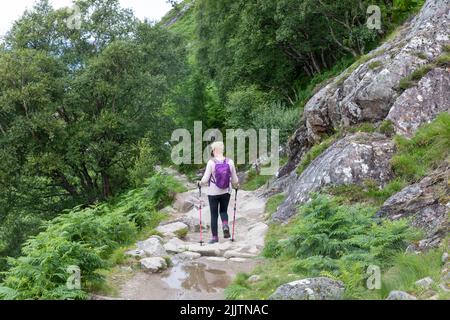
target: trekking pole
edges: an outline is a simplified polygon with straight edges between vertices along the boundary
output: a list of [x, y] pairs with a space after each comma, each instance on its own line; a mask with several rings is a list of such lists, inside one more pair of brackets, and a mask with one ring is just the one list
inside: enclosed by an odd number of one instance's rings
[[200, 230], [200, 246], [203, 246], [203, 238], [202, 221], [202, 201], [201, 196], [202, 198], [202, 192], [200, 183], [198, 184], [199, 192], [199, 212]]
[[235, 189], [235, 194], [234, 211], [233, 224], [232, 237], [231, 241], [234, 242], [235, 240], [235, 228], [236, 218], [237, 202], [237, 197], [238, 189]]

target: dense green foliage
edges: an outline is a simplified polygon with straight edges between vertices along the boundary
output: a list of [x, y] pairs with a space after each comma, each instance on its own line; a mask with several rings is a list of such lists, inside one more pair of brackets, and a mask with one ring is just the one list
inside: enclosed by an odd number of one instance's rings
[[156, 162], [164, 161], [169, 153], [164, 144], [168, 140], [175, 123], [164, 111], [164, 105], [175, 98], [171, 89], [183, 80], [188, 71], [184, 43], [181, 38], [160, 27], [137, 21], [129, 10], [122, 9], [116, 0], [92, 0], [79, 2], [83, 21], [80, 30], [69, 29], [64, 20], [68, 14], [66, 10], [55, 10], [44, 0], [28, 11], [16, 22], [6, 37], [4, 46], [0, 49], [0, 170], [0, 256], [17, 255], [24, 240], [38, 231], [41, 223], [54, 217], [62, 210], [81, 204], [91, 204], [119, 194], [131, 186], [139, 186], [144, 178], [150, 176]]
[[[75, 0], [81, 11], [81, 28], [73, 29], [65, 22], [71, 13], [64, 9], [54, 10], [48, 0], [41, 0], [12, 26], [0, 48], [0, 270], [9, 270], [1, 276], [4, 280], [0, 293], [4, 298], [33, 299], [84, 298], [87, 290], [102, 280], [98, 270], [109, 266], [108, 257], [132, 240], [142, 228], [151, 228], [162, 217], [157, 212], [180, 187], [171, 180], [155, 175], [155, 165], [167, 162], [170, 150], [167, 144], [173, 129], [179, 127], [193, 130], [193, 121], [202, 120], [204, 128], [280, 129], [281, 144], [287, 140], [301, 116], [304, 104], [323, 83], [347, 69], [347, 73], [368, 58], [365, 53], [377, 45], [386, 34], [422, 5], [423, 0], [347, 0], [343, 1], [321, 0], [222, 0], [171, 1], [175, 8], [158, 24], [139, 21], [130, 10], [121, 8], [118, 0]], [[83, 276], [83, 291], [68, 291], [65, 286], [66, 270], [69, 265], [80, 265]], [[424, 173], [400, 154], [394, 161], [398, 175], [407, 179], [416, 179]], [[382, 10], [382, 31], [369, 30], [365, 25], [367, 5], [379, 5]], [[430, 133], [411, 143], [398, 140], [401, 151], [406, 153], [417, 147], [424, 152], [420, 140], [441, 141]], [[245, 187], [253, 191], [271, 179], [252, 171]], [[303, 169], [325, 149], [326, 143], [313, 148], [302, 164]], [[448, 53], [435, 62], [443, 66], [448, 65]], [[179, 169], [195, 174], [196, 166], [185, 166]], [[277, 198], [268, 207], [274, 206], [281, 199]], [[282, 256], [285, 249], [275, 246]], [[432, 166], [430, 159], [424, 166]]]
[[445, 112], [439, 115], [435, 121], [420, 128], [412, 139], [407, 139], [400, 136], [395, 137], [398, 150], [392, 161], [393, 167], [396, 175], [410, 182], [415, 182], [437, 167], [440, 163], [448, 157], [450, 153], [450, 114]]
[[[157, 211], [171, 202], [174, 189], [182, 192], [181, 186], [170, 176], [156, 175], [147, 180], [144, 187], [130, 191], [117, 199], [103, 204], [83, 209], [76, 208], [67, 213], [62, 214], [45, 225], [45, 230], [27, 241], [23, 249], [23, 256], [16, 259], [9, 259], [10, 268], [5, 274], [5, 278], [0, 291], [0, 297], [12, 299], [82, 299], [86, 297], [86, 290], [98, 284], [104, 280], [98, 270], [109, 267], [108, 258], [117, 248], [128, 245], [134, 241], [138, 232], [145, 227], [155, 228], [164, 216]], [[71, 290], [66, 285], [70, 273], [67, 272], [69, 266], [77, 266], [81, 269], [82, 290]]]
[[[429, 275], [438, 282], [441, 268], [440, 258], [447, 242], [440, 248], [423, 255], [403, 253], [407, 243], [420, 237], [420, 233], [408, 227], [408, 220], [388, 221], [374, 218], [378, 208], [391, 196], [409, 184], [416, 182], [449, 159], [450, 141], [450, 113], [442, 113], [432, 122], [421, 127], [412, 139], [396, 136], [397, 150], [392, 162], [396, 177], [381, 189], [374, 181], [367, 180], [363, 185], [342, 185], [325, 188], [322, 192], [333, 196], [315, 196], [311, 202], [300, 207], [298, 215], [287, 225], [272, 225], [266, 238], [266, 244], [262, 255], [266, 257], [266, 263], [256, 268], [255, 273], [262, 275], [262, 281], [252, 285], [247, 281], [249, 274], [240, 274], [227, 290], [228, 299], [265, 299], [281, 284], [303, 277], [317, 276], [322, 275], [341, 280], [346, 284], [346, 297], [352, 299], [385, 299], [391, 290], [403, 290], [425, 294], [414, 282]], [[383, 274], [381, 290], [371, 291], [364, 286], [368, 276], [366, 272], [368, 265], [380, 266]], [[273, 212], [285, 196], [279, 195], [269, 199], [267, 210], [269, 214]], [[392, 124], [384, 121], [376, 130], [390, 132]], [[351, 130], [358, 131], [374, 131], [373, 126], [363, 125]], [[317, 145], [309, 158], [317, 156], [325, 149]]]
[[280, 283], [279, 277], [283, 281], [289, 280], [289, 274], [293, 274], [297, 278], [302, 277], [327, 276], [342, 280], [347, 286], [346, 294], [348, 298], [361, 298], [362, 291], [366, 296], [370, 296], [369, 290], [364, 288], [367, 277], [365, 270], [370, 265], [377, 265], [387, 270], [394, 264], [394, 260], [406, 247], [409, 241], [417, 238], [417, 233], [409, 228], [406, 221], [377, 221], [372, 219], [377, 209], [362, 205], [341, 205], [332, 198], [321, 196], [315, 196], [311, 202], [301, 207], [298, 216], [286, 226], [274, 226], [266, 239], [266, 244], [263, 254], [268, 262], [254, 271], [263, 275], [263, 281], [253, 285], [247, 284], [241, 275], [228, 290], [230, 298], [267, 298]]

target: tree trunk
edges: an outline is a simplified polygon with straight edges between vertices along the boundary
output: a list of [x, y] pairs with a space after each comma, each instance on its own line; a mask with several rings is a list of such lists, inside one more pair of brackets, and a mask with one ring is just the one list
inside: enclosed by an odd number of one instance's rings
[[65, 176], [64, 174], [59, 171], [56, 171], [52, 173], [54, 178], [60, 186], [64, 189], [73, 197], [78, 197], [79, 195], [75, 188], [68, 180]]
[[311, 60], [312, 64], [317, 72], [318, 73], [320, 74], [321, 73], [321, 69], [318, 64], [313, 53], [309, 53], [309, 56]]
[[104, 199], [108, 198], [112, 195], [111, 191], [110, 182], [108, 174], [104, 171], [101, 172], [103, 189], [102, 195]]
[[325, 58], [323, 48], [321, 51], [321, 57], [322, 63], [324, 67], [324, 68], [328, 69], [328, 65]]

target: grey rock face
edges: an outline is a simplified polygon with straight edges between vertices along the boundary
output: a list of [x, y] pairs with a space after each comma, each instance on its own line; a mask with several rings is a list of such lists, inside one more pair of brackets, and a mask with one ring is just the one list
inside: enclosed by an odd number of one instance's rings
[[417, 300], [417, 298], [405, 292], [401, 291], [391, 291], [389, 295], [386, 300]]
[[448, 209], [445, 202], [443, 203], [441, 197], [446, 194], [450, 194], [450, 187], [448, 183], [448, 178], [450, 175], [450, 164], [446, 163], [434, 172], [434, 173], [415, 184], [408, 186], [404, 189], [387, 200], [378, 213], [378, 217], [383, 217], [395, 220], [407, 217], [411, 217], [411, 225], [417, 228], [424, 230], [426, 238], [419, 242], [419, 251], [428, 248], [438, 246], [441, 240], [448, 232], [448, 224], [447, 217]]
[[305, 106], [303, 122], [288, 142], [287, 151], [290, 160], [280, 171], [278, 177], [286, 176], [295, 169], [305, 152], [324, 135], [340, 127], [345, 127], [364, 122], [378, 122], [383, 120], [389, 115], [389, 119], [393, 121], [397, 132], [409, 136], [421, 124], [433, 120], [438, 112], [448, 110], [449, 106], [448, 82], [448, 70], [438, 69], [431, 71], [417, 86], [402, 93], [399, 86], [401, 80], [423, 66], [437, 59], [443, 52], [443, 45], [448, 44], [450, 37], [450, 17], [448, 13], [450, 0], [427, 0], [419, 14], [399, 29], [395, 37], [369, 53], [357, 63], [320, 89], [308, 102]]
[[294, 170], [297, 165], [300, 161], [302, 156], [310, 149], [311, 145], [310, 141], [308, 139], [308, 133], [307, 133], [305, 121], [303, 121], [302, 125], [298, 128], [294, 134], [289, 140], [287, 146], [287, 154], [289, 155], [289, 159], [288, 163], [279, 170], [277, 177], [283, 177], [287, 175]]
[[279, 208], [271, 219], [284, 222], [296, 213], [296, 206], [309, 200], [311, 192], [316, 192], [321, 188], [328, 185], [353, 184], [362, 184], [365, 180], [370, 179], [377, 182], [381, 185], [387, 182], [392, 176], [390, 161], [395, 149], [393, 142], [388, 139], [383, 135], [377, 134], [361, 133], [357, 133], [346, 137], [334, 144], [310, 164], [308, 168], [303, 172], [289, 189], [287, 199]]
[[345, 290], [345, 288], [342, 282], [323, 277], [316, 278], [312, 278], [300, 280], [285, 284], [281, 286], [270, 296], [269, 300], [342, 300]]
[[389, 112], [387, 119], [393, 122], [396, 133], [408, 137], [412, 137], [419, 127], [434, 120], [439, 113], [444, 112], [450, 112], [450, 71], [440, 68], [433, 69], [419, 81], [418, 85], [406, 90], [395, 102]]
[[[448, 14], [449, 0], [428, 0], [419, 14], [407, 25], [400, 32], [394, 40], [387, 42], [367, 55], [368, 59], [349, 74], [344, 73], [318, 92], [305, 106], [305, 114], [309, 140], [317, 141], [323, 133], [328, 132], [333, 128], [364, 122], [373, 122], [382, 120], [387, 116], [393, 105], [399, 97], [399, 83], [401, 79], [409, 75], [414, 71], [433, 60], [442, 54], [442, 46], [449, 41], [450, 20]], [[437, 76], [436, 84], [443, 77], [436, 73], [429, 76]], [[380, 67], [372, 68], [374, 62], [379, 63]], [[439, 101], [442, 97], [436, 97], [429, 100]], [[441, 93], [435, 92], [437, 96]], [[402, 99], [406, 99], [405, 95]]]

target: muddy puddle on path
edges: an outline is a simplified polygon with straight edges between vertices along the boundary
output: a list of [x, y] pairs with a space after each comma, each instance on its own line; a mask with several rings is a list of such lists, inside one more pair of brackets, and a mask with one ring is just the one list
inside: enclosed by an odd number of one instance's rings
[[161, 276], [161, 278], [171, 289], [188, 290], [192, 290], [200, 292], [214, 293], [221, 289], [225, 288], [232, 281], [226, 271], [223, 270], [213, 269], [205, 264], [198, 262], [193, 262], [190, 264], [179, 264], [175, 266], [170, 270]]
[[197, 260], [188, 262], [180, 261], [174, 261], [175, 265], [171, 268], [159, 274], [149, 274], [144, 272], [140, 272], [134, 275], [132, 279], [125, 284], [121, 291], [121, 298], [137, 300], [174, 300], [178, 299], [191, 300], [216, 300], [225, 299], [224, 290], [233, 280], [236, 274], [240, 272], [250, 272], [257, 265], [257, 261], [253, 260], [239, 263], [230, 261], [221, 262], [209, 261], [205, 257]]

